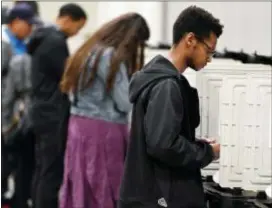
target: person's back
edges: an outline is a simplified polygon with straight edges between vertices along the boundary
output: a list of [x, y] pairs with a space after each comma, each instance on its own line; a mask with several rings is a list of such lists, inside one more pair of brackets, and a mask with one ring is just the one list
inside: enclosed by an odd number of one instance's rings
[[[77, 207], [116, 208], [118, 198], [120, 182], [123, 171], [124, 162], [126, 155], [128, 132], [128, 115], [131, 110], [132, 105], [129, 101], [128, 91], [130, 75], [137, 70], [143, 63], [144, 42], [149, 38], [149, 30], [147, 24], [141, 15], [134, 13], [129, 13], [116, 18], [102, 26], [68, 61], [61, 84], [62, 91], [73, 95], [72, 100], [71, 116], [69, 121], [67, 146], [65, 156], [66, 163], [65, 167], [63, 184], [60, 193], [60, 208]], [[140, 49], [140, 56], [136, 53]], [[142, 61], [137, 63], [137, 59]], [[120, 39], [121, 34], [124, 38]]]
[[195, 129], [199, 124], [199, 109], [197, 92], [182, 74], [188, 66], [195, 70], [200, 70], [210, 60], [215, 48], [217, 38], [222, 34], [222, 27], [217, 19], [203, 9], [196, 7], [189, 7], [182, 12], [174, 24], [173, 45], [168, 57], [156, 56], [139, 72], [133, 75], [130, 85], [130, 100], [133, 104], [132, 123], [128, 150], [123, 178], [120, 191], [119, 208], [151, 208], [160, 207], [183, 208], [205, 208], [204, 193], [201, 178], [200, 169], [208, 165], [212, 160], [217, 158], [220, 146], [216, 144], [210, 144], [205, 140], [195, 140]]
[[[128, 122], [128, 114], [130, 111], [132, 106], [128, 99], [128, 80], [127, 69], [124, 64], [121, 66], [120, 70], [117, 74], [116, 77], [118, 84], [116, 83], [111, 93], [107, 92], [105, 83], [107, 82], [107, 78], [109, 74], [109, 68], [111, 59], [114, 52], [114, 48], [107, 48], [104, 49], [99, 61], [98, 68], [95, 79], [90, 87], [83, 90], [78, 89], [78, 91], [73, 95], [71, 111], [71, 115], [76, 115], [109, 121], [118, 123], [127, 124]], [[90, 78], [90, 76], [96, 57], [100, 50], [93, 50], [90, 55], [89, 60], [87, 75], [81, 73], [80, 81]], [[82, 77], [84, 75], [87, 77]]]
[[[75, 194], [80, 193], [84, 190], [90, 189], [94, 199], [98, 202], [96, 207], [102, 206], [101, 202], [103, 201], [104, 207], [112, 207], [112, 201], [116, 200], [121, 177], [122, 173], [127, 143], [128, 131], [128, 114], [131, 110], [131, 105], [128, 98], [128, 86], [129, 84], [126, 65], [122, 64], [116, 75], [115, 81], [112, 89], [109, 93], [106, 89], [106, 84], [109, 73], [110, 62], [114, 53], [114, 48], [106, 48], [101, 54], [97, 66], [96, 75], [91, 85], [82, 89], [79, 87], [84, 83], [83, 79], [90, 79], [90, 75], [94, 69], [94, 63], [99, 53], [99, 50], [92, 50], [87, 67], [86, 72], [80, 74], [78, 86], [72, 97], [72, 104], [68, 132], [68, 140], [66, 154], [67, 158], [74, 156], [75, 160], [67, 162], [67, 167], [64, 178], [70, 181], [75, 188]], [[65, 197], [61, 198], [60, 207], [65, 208], [70, 204], [76, 207], [86, 207], [87, 193], [82, 195], [77, 195], [78, 201], [71, 201], [72, 196], [70, 196], [67, 181], [64, 181], [61, 191]], [[87, 171], [90, 167], [95, 172], [100, 172], [96, 174], [87, 173], [83, 178], [80, 174]], [[104, 181], [104, 184], [100, 187], [94, 184], [97, 181]], [[106, 187], [112, 189], [110, 196], [106, 191]], [[75, 166], [77, 171], [73, 171], [68, 174], [70, 168], [75, 170]], [[92, 207], [96, 204], [90, 200]], [[85, 160], [84, 164], [79, 160]], [[85, 152], [83, 156], [81, 152]], [[109, 159], [106, 155], [110, 155]]]
[[45, 129], [49, 130], [53, 127], [59, 128], [53, 125], [59, 122], [58, 121], [62, 108], [66, 108], [70, 105], [67, 96], [59, 91], [59, 82], [61, 78], [65, 60], [69, 55], [68, 47], [67, 47], [65, 34], [58, 29], [57, 26], [51, 26], [49, 27], [43, 27], [37, 30], [32, 36], [28, 46], [28, 52], [32, 58], [32, 66], [31, 81], [32, 85], [31, 100], [31, 107], [30, 111], [31, 115], [31, 120], [33, 127], [37, 132], [42, 131]]

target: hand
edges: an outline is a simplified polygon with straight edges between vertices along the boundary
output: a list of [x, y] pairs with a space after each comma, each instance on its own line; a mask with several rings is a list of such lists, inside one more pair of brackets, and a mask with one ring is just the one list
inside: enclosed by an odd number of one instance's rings
[[215, 144], [216, 143], [216, 139], [214, 138], [208, 138], [204, 140], [206, 140], [206, 142], [208, 142], [210, 144]]
[[218, 143], [213, 143], [209, 145], [213, 146], [212, 147], [214, 155], [214, 160], [218, 160], [220, 155], [220, 144]]
[[207, 138], [203, 137], [203, 138], [197, 140], [201, 141], [206, 142], [210, 144], [212, 144], [216, 143], [216, 139], [212, 138]]

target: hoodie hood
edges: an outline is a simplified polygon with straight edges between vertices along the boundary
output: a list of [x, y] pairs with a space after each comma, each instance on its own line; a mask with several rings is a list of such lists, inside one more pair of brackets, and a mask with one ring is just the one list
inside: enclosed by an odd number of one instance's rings
[[175, 78], [179, 79], [180, 75], [178, 71], [175, 67], [169, 60], [164, 57], [160, 55], [158, 55], [155, 57], [146, 65], [144, 67], [141, 71], [136, 72], [132, 77], [129, 88], [129, 95], [130, 101], [131, 103], [135, 103], [135, 102], [141, 93], [161, 79], [170, 78]]
[[[57, 26], [52, 24], [47, 24], [49, 25], [45, 25], [38, 28], [32, 33], [27, 44], [27, 48], [28, 54], [33, 55], [33, 54], [37, 49], [46, 37], [48, 37], [53, 31], [57, 31], [59, 30]], [[65, 38], [67, 38], [64, 34]]]
[[43, 41], [52, 31], [53, 29], [53, 27], [49, 26], [51, 27], [41, 27], [37, 29], [32, 33], [30, 39], [29, 37], [29, 42], [27, 44], [27, 50], [30, 55], [34, 55], [33, 54]]

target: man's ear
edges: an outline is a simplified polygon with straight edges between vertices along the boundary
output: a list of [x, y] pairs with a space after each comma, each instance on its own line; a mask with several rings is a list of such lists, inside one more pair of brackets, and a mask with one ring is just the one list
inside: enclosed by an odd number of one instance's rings
[[197, 43], [194, 33], [190, 32], [191, 33], [186, 34], [184, 39], [185, 41], [186, 46], [189, 47], [194, 47], [196, 44]]

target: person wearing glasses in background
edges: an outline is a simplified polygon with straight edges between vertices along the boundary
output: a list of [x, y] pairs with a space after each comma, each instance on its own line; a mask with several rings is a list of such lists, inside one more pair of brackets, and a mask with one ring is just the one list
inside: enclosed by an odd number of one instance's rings
[[219, 143], [211, 143], [207, 140], [195, 140], [195, 129], [199, 124], [199, 114], [195, 113], [199, 110], [197, 91], [192, 88], [183, 74], [188, 67], [199, 72], [211, 59], [216, 47], [217, 39], [221, 36], [223, 27], [217, 19], [204, 9], [194, 6], [190, 6], [180, 13], [173, 27], [173, 43], [168, 58], [159, 55], [155, 57], [140, 71], [134, 74], [130, 83], [130, 100], [133, 104], [132, 121], [130, 141], [126, 158], [125, 169], [120, 191], [119, 208], [153, 208], [158, 207], [201, 208], [205, 207], [204, 193], [202, 183], [200, 169], [206, 166], [219, 157], [220, 147]]

